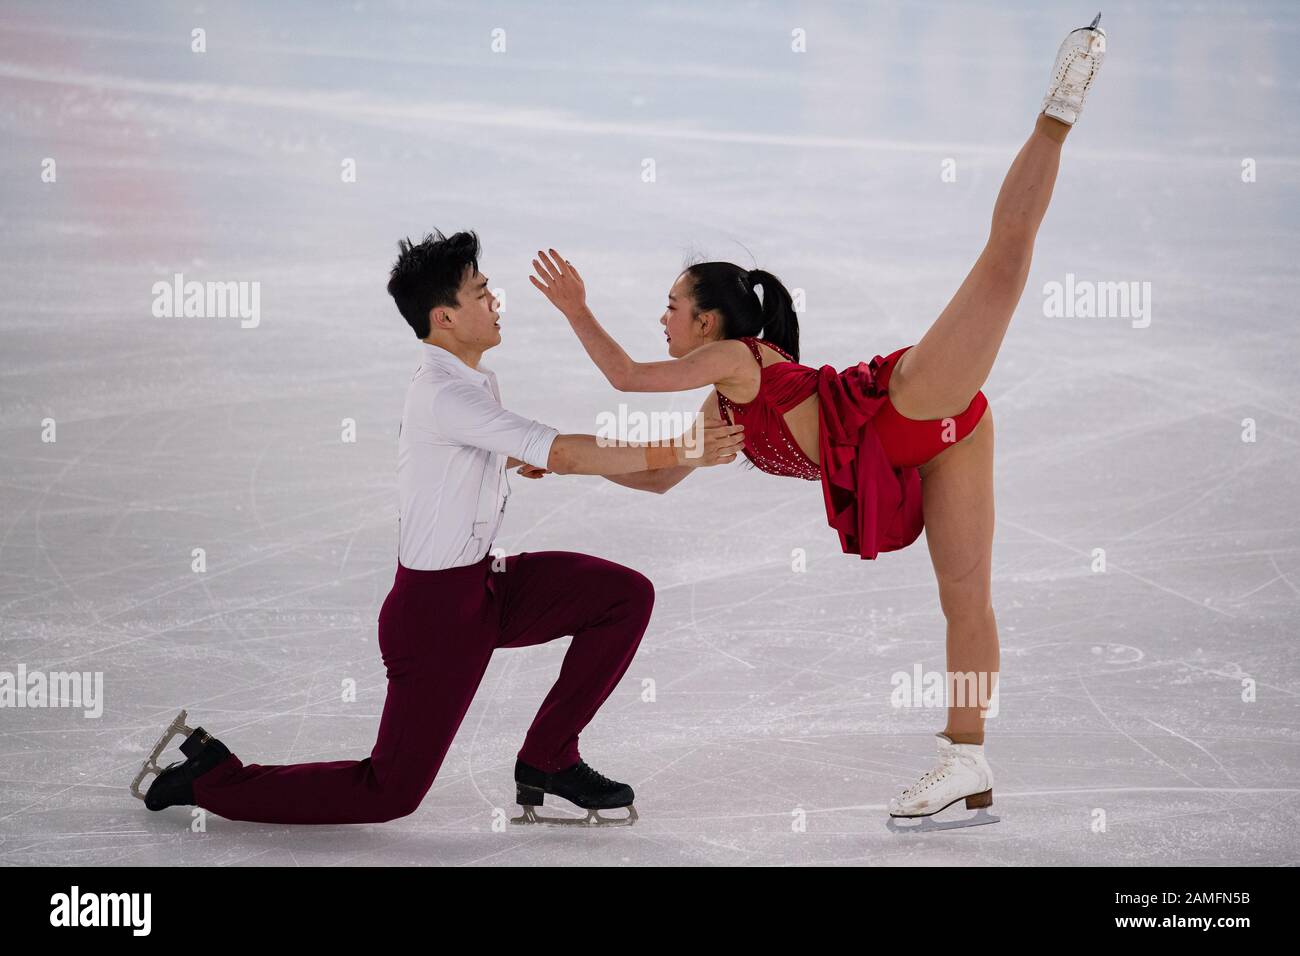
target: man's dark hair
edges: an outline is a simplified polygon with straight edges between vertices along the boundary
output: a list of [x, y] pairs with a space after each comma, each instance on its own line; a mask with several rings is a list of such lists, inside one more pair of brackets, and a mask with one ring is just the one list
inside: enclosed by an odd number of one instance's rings
[[416, 245], [408, 238], [399, 241], [399, 255], [392, 269], [387, 291], [394, 299], [398, 309], [420, 340], [430, 335], [430, 311], [439, 306], [459, 306], [457, 292], [468, 271], [472, 274], [478, 270], [479, 240], [474, 232], [457, 232], [448, 238], [436, 229]]

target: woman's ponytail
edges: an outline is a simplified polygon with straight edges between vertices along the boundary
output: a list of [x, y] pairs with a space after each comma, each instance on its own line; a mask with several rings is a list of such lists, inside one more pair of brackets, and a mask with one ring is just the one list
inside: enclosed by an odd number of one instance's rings
[[746, 270], [732, 263], [716, 261], [692, 264], [685, 271], [692, 281], [692, 296], [696, 313], [716, 310], [723, 318], [723, 338], [759, 337], [784, 351], [797, 362], [799, 358], [799, 328], [791, 294], [777, 277], [763, 270]]
[[799, 358], [799, 327], [791, 295], [781, 281], [769, 272], [755, 269], [748, 273], [749, 283], [762, 289], [763, 338], [787, 353], [797, 362]]

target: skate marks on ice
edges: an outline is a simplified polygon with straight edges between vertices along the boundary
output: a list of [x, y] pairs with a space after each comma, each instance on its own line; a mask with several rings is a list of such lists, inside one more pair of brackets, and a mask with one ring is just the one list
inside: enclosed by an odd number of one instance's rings
[[[202, 92], [169, 49], [171, 31], [109, 7], [87, 11], [93, 44], [52, 4], [40, 11], [62, 52], [10, 39], [2, 67], [16, 169], [56, 141], [81, 182], [128, 205], [77, 201], [58, 186], [8, 178], [6, 341], [0, 627], [14, 662], [105, 670], [111, 706], [96, 724], [47, 711], [4, 711], [0, 864], [259, 864], [779, 864], [973, 862], [989, 864], [1294, 863], [1300, 858], [1294, 637], [1300, 537], [1284, 503], [1297, 495], [1294, 281], [1297, 117], [1284, 106], [1297, 74], [1287, 46], [1298, 19], [1287, 4], [1251, 25], [1187, 11], [1178, 42], [1135, 68], [1119, 62], [1077, 135], [1023, 305], [987, 393], [1000, 414], [995, 587], [1008, 672], [1006, 725], [991, 737], [1005, 827], [980, 826], [963, 839], [899, 839], [877, 801], [910, 776], [930, 716], [891, 712], [877, 697], [894, 669], [942, 664], [942, 627], [922, 546], [871, 566], [835, 555], [817, 490], [717, 468], [659, 500], [581, 478], [515, 486], [503, 548], [588, 550], [636, 567], [662, 586], [654, 621], [629, 676], [594, 721], [583, 746], [636, 761], [643, 819], [617, 833], [487, 825], [493, 808], [508, 808], [512, 754], [560, 664], [556, 647], [498, 660], [419, 812], [385, 827], [293, 829], [211, 820], [200, 835], [180, 809], [149, 816], [126, 789], [145, 749], [182, 702], [265, 763], [361, 756], [372, 746], [383, 694], [373, 619], [392, 573], [394, 399], [409, 372], [395, 318], [372, 279], [395, 230], [426, 225], [410, 196], [438, 197], [439, 214], [482, 231], [503, 276], [525, 252], [524, 234], [580, 231], [601, 282], [612, 332], [650, 359], [645, 314], [689, 242], [722, 259], [744, 241], [781, 276], [808, 287], [807, 356], [842, 365], [915, 339], [968, 268], [990, 193], [1025, 125], [1008, 110], [953, 112], [953, 82], [972, 62], [957, 6], [881, 5], [880, 59], [778, 58], [759, 66], [745, 43], [721, 52], [688, 4], [664, 4], [637, 38], [588, 16], [586, 53], [533, 34], [507, 57], [450, 76], [442, 101], [484, 103], [466, 115], [399, 93], [422, 34], [381, 2], [342, 44], [317, 20], [292, 54], [275, 58], [256, 88], [213, 61]], [[519, 310], [498, 360], [507, 399], [534, 418], [583, 428], [610, 400], [597, 372], [545, 375], [577, 354], [534, 306], [514, 295]], [[251, 270], [287, 308], [249, 332], [149, 320], [149, 282], [189, 264], [196, 270]], [[1095, 280], [1153, 279], [1157, 304], [1152, 328], [1041, 318], [1034, 298], [1067, 271]], [[1246, 68], [1151, 112], [1152, 90], [1179, 86], [1227, 31]], [[1051, 17], [1024, 1], [998, 52], [1037, 78]], [[319, 178], [361, 134], [364, 201], [323, 200]], [[715, 94], [679, 111], [684, 62], [664, 61], [662, 40], [702, 53]], [[820, 10], [843, 50], [874, 48], [863, 21]], [[80, 255], [67, 283], [48, 281], [49, 242], [70, 240]], [[501, 135], [447, 149], [438, 128], [490, 121]], [[877, 97], [839, 97], [856, 70], [860, 88], [915, 90], [904, 111]], [[751, 38], [780, 34], [781, 18], [762, 7], [739, 28]], [[446, 195], [441, 166], [474, 171], [465, 200]], [[46, 407], [60, 420], [57, 445], [27, 439]], [[625, 156], [658, 155], [660, 181], [644, 184]], [[955, 154], [962, 177], [940, 187], [929, 159]], [[1246, 186], [1233, 169], [1247, 148], [1260, 159], [1261, 181]], [[325, 431], [346, 414], [363, 426], [356, 447]], [[788, 200], [779, 240], [768, 241], [773, 214], [755, 195]], [[1235, 434], [1243, 415], [1260, 419], [1260, 443], [1244, 447]], [[202, 577], [189, 570], [189, 547], [204, 545], [213, 564]], [[356, 678], [359, 703], [343, 705], [329, 684]], [[1016, 84], [984, 71], [982, 95], [1004, 94]], [[792, 546], [809, 549], [809, 573], [790, 574]], [[1096, 546], [1109, 550], [1107, 575], [1087, 571]], [[1159, 16], [1137, 11], [1131, 23], [1159, 36]], [[1249, 676], [1261, 694], [1247, 707], [1236, 685]], [[262, 9], [269, 36], [293, 17]], [[552, 80], [523, 89], [502, 69]], [[624, 71], [583, 57], [616, 50]], [[790, 832], [793, 807], [806, 808], [807, 832]], [[637, 693], [646, 677], [658, 683], [653, 705]], [[1088, 829], [1099, 807], [1110, 829]]]

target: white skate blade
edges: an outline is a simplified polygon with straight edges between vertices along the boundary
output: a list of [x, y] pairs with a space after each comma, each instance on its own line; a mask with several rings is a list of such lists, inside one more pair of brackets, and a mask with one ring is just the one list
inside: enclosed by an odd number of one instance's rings
[[157, 762], [158, 757], [165, 751], [173, 738], [177, 736], [188, 737], [194, 730], [185, 724], [187, 717], [187, 711], [183, 709], [163, 733], [144, 762], [143, 766], [130, 785], [130, 791], [138, 800], [145, 801], [145, 793], [141, 791], [140, 786], [144, 779], [151, 774], [156, 777], [164, 769]]
[[937, 814], [920, 817], [890, 817], [887, 822], [887, 829], [893, 833], [926, 832], [967, 828], [1001, 822], [1000, 818], [989, 813], [988, 808], [981, 808], [968, 817], [941, 821], [934, 819]]
[[[584, 810], [585, 816], [579, 817], [541, 815], [537, 812], [538, 808], [530, 806], [521, 806], [521, 816], [510, 819], [512, 824], [529, 825], [600, 827], [621, 826], [631, 826], [637, 821], [638, 815], [633, 804], [626, 807], [627, 814], [623, 816], [603, 816], [604, 811], [593, 809]], [[617, 811], [624, 808], [611, 808]]]

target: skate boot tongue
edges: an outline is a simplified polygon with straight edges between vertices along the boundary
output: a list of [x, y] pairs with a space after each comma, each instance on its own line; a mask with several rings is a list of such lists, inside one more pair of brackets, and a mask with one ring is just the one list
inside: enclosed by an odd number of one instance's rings
[[583, 784], [599, 789], [605, 789], [619, 785], [595, 770], [582, 760], [574, 767], [567, 771], [572, 774], [576, 781], [580, 780]]

